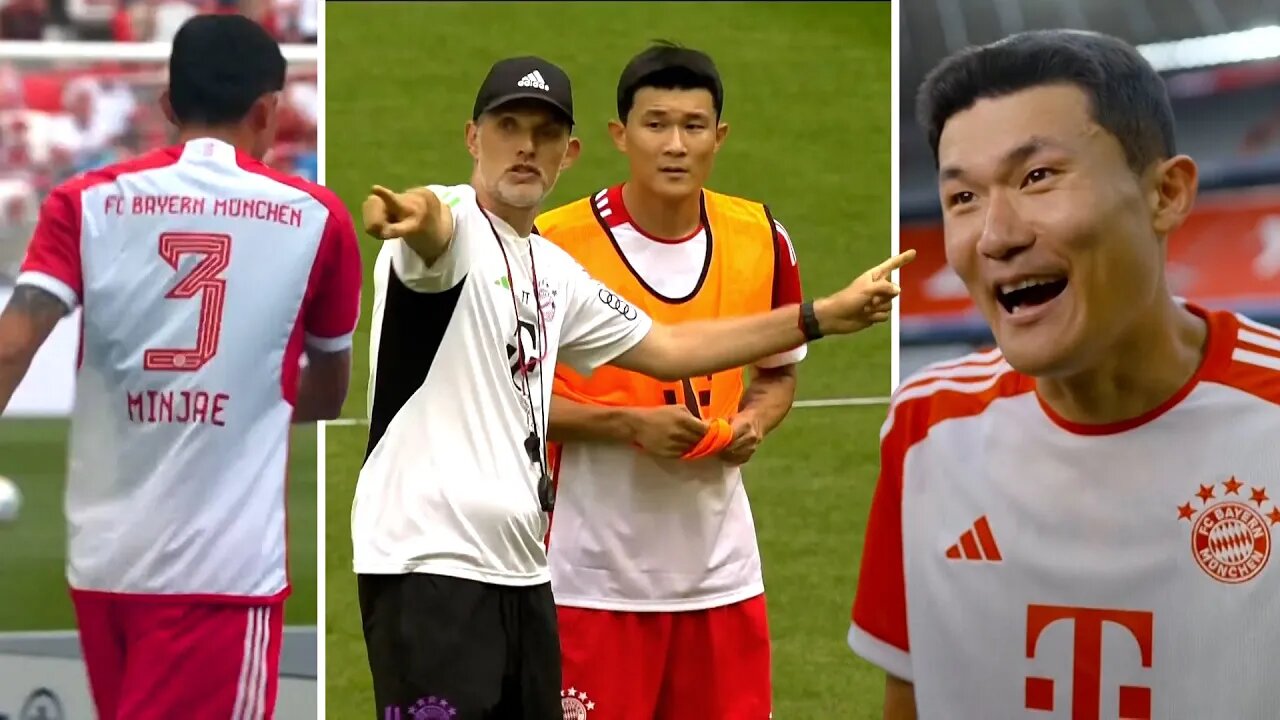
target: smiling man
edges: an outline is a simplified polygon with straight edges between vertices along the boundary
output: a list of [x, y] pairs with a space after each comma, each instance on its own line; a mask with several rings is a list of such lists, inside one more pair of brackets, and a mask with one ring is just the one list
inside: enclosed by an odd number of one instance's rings
[[927, 368], [898, 388], [883, 430], [881, 472], [871, 512], [849, 642], [854, 651], [887, 671], [885, 717], [1001, 717], [1144, 718], [1274, 717], [1280, 698], [1274, 672], [1280, 638], [1280, 570], [1271, 561], [1280, 495], [1280, 332], [1232, 313], [1206, 310], [1172, 297], [1165, 274], [1166, 239], [1189, 216], [1197, 191], [1197, 164], [1175, 151], [1174, 120], [1162, 80], [1133, 48], [1107, 36], [1065, 31], [1026, 33], [951, 56], [930, 74], [919, 93], [919, 115], [937, 158], [947, 257], [991, 327], [999, 349]]
[[[557, 473], [560, 498], [549, 546], [549, 560], [561, 627], [566, 712], [583, 707], [600, 720], [664, 717], [768, 718], [771, 708], [770, 650], [761, 565], [752, 516], [740, 468], [792, 408], [797, 364], [807, 354], [804, 344], [754, 363], [748, 385], [743, 367], [666, 383], [621, 369], [605, 368], [586, 378], [563, 365], [558, 369], [550, 416], [550, 439], [562, 441]], [[802, 301], [795, 251], [785, 230], [764, 204], [710, 191], [704, 187], [729, 128], [722, 120], [723, 88], [714, 62], [703, 52], [660, 43], [635, 56], [622, 71], [617, 90], [618, 119], [609, 123], [610, 135], [631, 166], [628, 180], [539, 217], [540, 231], [650, 317], [671, 323], [750, 314]]]

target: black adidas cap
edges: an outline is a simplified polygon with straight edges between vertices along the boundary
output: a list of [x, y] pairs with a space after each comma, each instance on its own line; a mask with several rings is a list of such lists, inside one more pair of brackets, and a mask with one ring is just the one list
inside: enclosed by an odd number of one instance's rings
[[570, 125], [574, 125], [572, 95], [570, 79], [562, 69], [550, 62], [538, 57], [526, 56], [501, 60], [493, 65], [481, 86], [473, 110], [473, 120], [478, 120], [480, 115], [510, 101], [520, 99], [534, 99], [546, 102], [566, 116]]

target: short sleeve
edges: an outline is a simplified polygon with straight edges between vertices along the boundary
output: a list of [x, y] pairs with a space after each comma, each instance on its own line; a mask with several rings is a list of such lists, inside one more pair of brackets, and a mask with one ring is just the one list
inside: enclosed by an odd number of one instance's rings
[[72, 310], [79, 305], [83, 296], [83, 286], [81, 256], [81, 204], [79, 192], [59, 186], [42, 203], [35, 231], [17, 279], [17, 284], [36, 286], [56, 296]]
[[310, 277], [304, 321], [307, 347], [322, 352], [338, 352], [350, 348], [360, 309], [362, 274], [362, 262], [357, 238], [352, 219], [344, 207], [331, 208]]
[[902, 518], [903, 469], [908, 440], [908, 422], [900, 414], [898, 407], [892, 406], [882, 434], [880, 456], [880, 472], [872, 502], [864, 543], [861, 566], [847, 642], [855, 653], [894, 676], [909, 681], [913, 680], [908, 634]]
[[566, 264], [566, 290], [568, 301], [560, 339], [560, 360], [584, 375], [588, 375], [600, 366], [607, 364], [639, 343], [653, 326], [649, 316], [590, 276], [583, 267], [566, 254], [561, 253]]
[[439, 197], [442, 203], [450, 208], [454, 224], [453, 235], [445, 252], [429, 266], [401, 239], [389, 240], [392, 266], [396, 275], [407, 288], [420, 293], [438, 293], [451, 289], [464, 279], [469, 270], [471, 257], [470, 238], [475, 231], [478, 215], [481, 211], [476, 203], [473, 190], [468, 186], [446, 186], [432, 185], [426, 187]]
[[[780, 222], [771, 218], [774, 231], [774, 268], [771, 307], [775, 309], [804, 302], [797, 256], [794, 246], [787, 231]], [[795, 348], [767, 357], [754, 364], [761, 368], [774, 368], [798, 363], [807, 356], [807, 344], [801, 344]]]

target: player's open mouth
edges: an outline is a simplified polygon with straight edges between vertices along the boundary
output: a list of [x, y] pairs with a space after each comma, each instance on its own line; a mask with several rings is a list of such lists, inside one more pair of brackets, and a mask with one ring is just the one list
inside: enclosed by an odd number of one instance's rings
[[995, 288], [996, 299], [1006, 312], [1014, 316], [1027, 312], [1056, 298], [1066, 289], [1068, 282], [1066, 277], [1039, 277], [1022, 279], [1014, 282], [997, 284]]

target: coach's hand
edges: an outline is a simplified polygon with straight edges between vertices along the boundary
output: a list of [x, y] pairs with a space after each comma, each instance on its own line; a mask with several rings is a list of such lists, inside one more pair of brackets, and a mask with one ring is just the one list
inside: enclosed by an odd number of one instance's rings
[[635, 443], [647, 452], [660, 457], [678, 458], [688, 451], [701, 440], [709, 428], [704, 422], [694, 416], [683, 406], [665, 406], [635, 409]]
[[889, 280], [891, 273], [911, 262], [917, 253], [912, 249], [891, 258], [865, 272], [845, 289], [814, 302], [814, 310], [820, 330], [824, 335], [833, 335], [853, 333], [889, 319], [893, 300], [900, 294], [900, 287]]
[[382, 240], [404, 238], [429, 232], [440, 212], [441, 203], [435, 193], [425, 188], [416, 188], [403, 193], [396, 193], [380, 185], [375, 185], [362, 207], [363, 222], [366, 231], [370, 236]]

